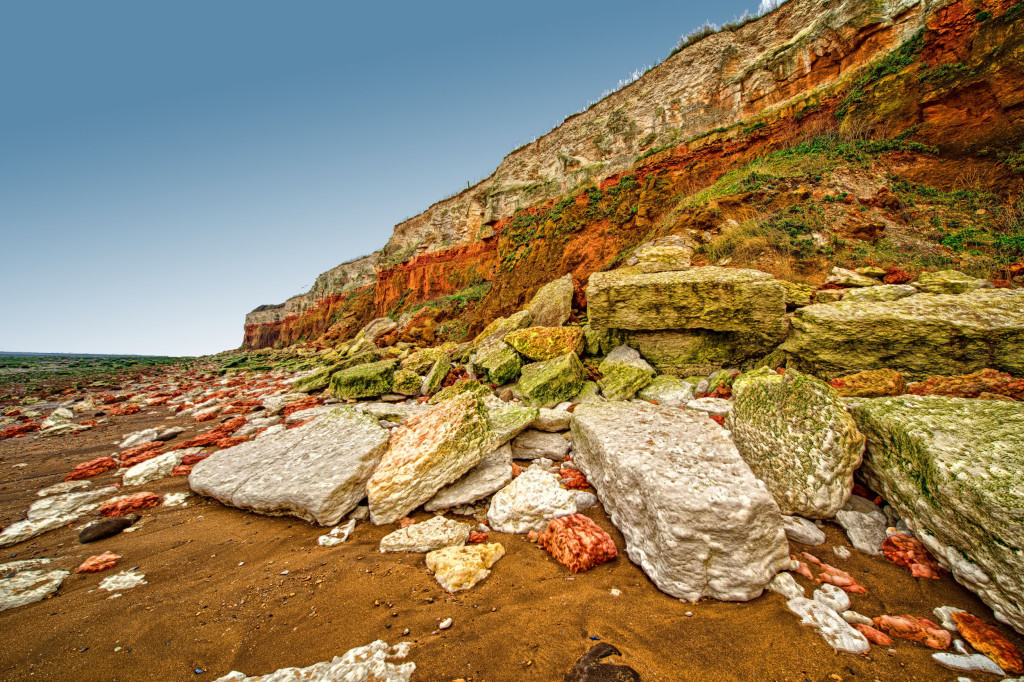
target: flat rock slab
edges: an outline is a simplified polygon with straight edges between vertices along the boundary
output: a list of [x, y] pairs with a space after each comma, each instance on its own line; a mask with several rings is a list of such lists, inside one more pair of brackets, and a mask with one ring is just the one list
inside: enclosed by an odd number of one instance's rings
[[365, 485], [386, 450], [389, 434], [373, 418], [346, 407], [340, 407], [300, 428], [287, 430], [217, 452], [196, 464], [189, 477], [190, 487], [197, 493], [215, 498], [225, 504], [269, 515], [292, 515], [324, 525], [334, 525], [365, 496]]
[[470, 526], [464, 523], [447, 519], [442, 516], [435, 516], [427, 521], [413, 524], [393, 532], [382, 538], [379, 547], [381, 553], [392, 552], [419, 552], [424, 553], [450, 546], [464, 545], [469, 538]]
[[688, 270], [645, 274], [620, 271], [599, 272], [591, 275], [587, 289], [588, 319], [591, 326], [630, 330], [702, 329], [715, 331], [756, 332], [772, 338], [781, 338], [787, 332], [785, 288], [769, 274], [755, 270], [714, 267], [696, 267]]
[[862, 470], [869, 484], [893, 506], [927, 548], [951, 570], [956, 580], [978, 594], [992, 609], [996, 617], [1024, 634], [1024, 530], [1024, 403], [930, 396], [902, 396], [867, 400], [852, 411], [858, 425], [867, 437], [867, 452]]
[[366, 487], [371, 519], [374, 524], [393, 523], [433, 497], [440, 489], [456, 481], [479, 463], [487, 453], [486, 447], [489, 439], [486, 410], [481, 399], [472, 393], [463, 393], [440, 404], [429, 413], [410, 419], [405, 425], [394, 430], [388, 449]]
[[38, 559], [9, 562], [0, 565], [0, 612], [42, 600], [59, 589], [64, 580], [71, 574], [67, 570], [44, 570], [50, 559]]
[[895, 369], [910, 381], [938, 375], [966, 374], [985, 368], [993, 368], [1019, 376], [1024, 374], [1024, 290], [1002, 290], [980, 289], [961, 295], [942, 295], [922, 294], [886, 302], [845, 302], [807, 306], [795, 312], [791, 333], [782, 347], [792, 357], [789, 366], [813, 370], [816, 375], [832, 378], [868, 369]]
[[505, 443], [484, 457], [482, 461], [454, 483], [441, 489], [424, 505], [425, 511], [434, 511], [452, 508], [473, 503], [496, 492], [505, 486], [513, 479], [512, 458], [512, 448], [510, 444]]
[[454, 592], [469, 589], [488, 576], [491, 568], [505, 553], [503, 546], [498, 543], [464, 546], [452, 546], [430, 552], [426, 555], [426, 565], [440, 585], [448, 592]]
[[756, 478], [729, 439], [728, 433], [704, 414], [642, 403], [611, 403], [578, 405], [572, 423], [576, 463], [596, 489], [612, 521], [625, 537], [627, 556], [644, 570], [659, 589], [675, 597], [692, 601], [705, 597], [741, 602], [759, 596], [775, 574], [789, 565], [788, 546], [779, 509], [764, 483]]

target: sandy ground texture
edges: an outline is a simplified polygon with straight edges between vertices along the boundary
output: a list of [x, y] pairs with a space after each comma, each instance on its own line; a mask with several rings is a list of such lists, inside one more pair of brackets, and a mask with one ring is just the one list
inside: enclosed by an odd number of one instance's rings
[[[662, 593], [625, 557], [624, 540], [598, 506], [585, 513], [613, 536], [621, 557], [576, 576], [523, 536], [491, 534], [507, 551], [488, 579], [469, 591], [447, 595], [426, 571], [422, 554], [380, 554], [378, 540], [396, 527], [360, 523], [348, 543], [332, 548], [319, 547], [315, 539], [326, 531], [296, 518], [259, 516], [192, 495], [187, 506], [144, 509], [138, 530], [88, 545], [77, 544], [77, 529], [88, 519], [0, 551], [0, 562], [37, 557], [54, 558], [54, 567], [73, 571], [85, 558], [108, 550], [124, 556], [116, 569], [97, 574], [71, 575], [53, 598], [0, 613], [0, 680], [213, 680], [235, 668], [253, 676], [289, 666], [309, 666], [380, 638], [390, 644], [410, 640], [416, 681], [558, 680], [598, 638], [614, 645], [644, 680], [748, 680], [771, 681], [895, 680], [956, 681], [959, 675], [936, 664], [924, 646], [898, 639], [891, 649], [875, 646], [867, 656], [837, 653], [786, 609], [783, 598], [770, 592], [748, 603], [683, 603]], [[23, 438], [0, 441], [0, 526], [21, 518], [39, 489], [57, 482], [77, 463], [116, 451], [112, 444], [126, 433], [154, 425], [194, 426], [189, 418], [167, 418], [167, 408], [151, 408], [78, 435], [47, 439]], [[828, 545], [805, 549], [851, 573], [870, 593], [853, 596], [853, 608], [866, 615], [907, 614], [929, 617], [935, 606], [954, 605], [993, 623], [992, 611], [948, 576], [940, 580], [915, 579], [905, 569], [855, 551], [845, 560], [833, 555], [832, 546], [848, 543], [840, 527], [827, 524]], [[136, 566], [149, 583], [122, 592], [118, 599], [97, 588], [103, 577]], [[161, 494], [188, 490], [187, 477], [171, 477], [136, 488]], [[93, 487], [120, 480], [109, 472], [93, 480]], [[976, 682], [999, 679], [983, 673], [969, 673]], [[451, 617], [451, 629], [438, 631], [439, 622]], [[1021, 637], [1000, 626], [1019, 648]], [[796, 575], [810, 596], [813, 583]], [[194, 435], [194, 427], [171, 444]]]

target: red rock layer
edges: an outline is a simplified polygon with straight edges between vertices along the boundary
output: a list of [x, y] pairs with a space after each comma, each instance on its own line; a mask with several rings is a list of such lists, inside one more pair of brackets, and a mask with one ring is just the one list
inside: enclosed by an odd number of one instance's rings
[[118, 468], [119, 464], [118, 461], [111, 457], [101, 457], [78, 465], [65, 477], [65, 481], [81, 480], [93, 477], [112, 470]]
[[76, 569], [75, 573], [92, 573], [104, 571], [115, 567], [118, 560], [122, 558], [121, 556], [108, 551], [92, 556], [87, 559]]
[[1014, 645], [994, 627], [967, 613], [961, 612], [956, 612], [951, 614], [952, 619], [956, 622], [958, 631], [973, 647], [997, 663], [1006, 673], [1018, 675], [1024, 673], [1024, 662], [1020, 653]]
[[920, 643], [934, 649], [944, 650], [950, 648], [952, 641], [952, 637], [950, 633], [928, 619], [909, 615], [897, 616], [883, 615], [873, 619], [874, 627], [892, 636]]
[[538, 545], [545, 549], [558, 561], [569, 568], [572, 573], [579, 573], [616, 558], [617, 551], [611, 536], [590, 519], [582, 514], [574, 514], [569, 516], [551, 520], [547, 528], [537, 539]]
[[141, 492], [112, 499], [101, 505], [98, 510], [99, 514], [106, 517], [116, 517], [139, 511], [151, 507], [158, 506], [161, 502], [160, 496], [151, 492]]

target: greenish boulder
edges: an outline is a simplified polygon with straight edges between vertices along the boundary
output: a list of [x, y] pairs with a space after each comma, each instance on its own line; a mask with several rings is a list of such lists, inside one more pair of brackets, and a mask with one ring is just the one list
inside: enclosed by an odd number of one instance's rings
[[879, 492], [907, 523], [927, 548], [950, 568], [956, 580], [976, 593], [993, 611], [997, 619], [1024, 633], [1024, 438], [1024, 403], [929, 396], [901, 396], [866, 400], [852, 411], [855, 420], [867, 438], [867, 453], [861, 470], [871, 487]]
[[532, 315], [527, 309], [516, 313], [506, 318], [500, 317], [494, 320], [472, 340], [472, 348], [479, 348], [491, 341], [498, 340], [503, 340], [506, 335], [514, 331], [528, 327], [533, 323]]
[[451, 353], [455, 348], [455, 344], [451, 343], [447, 343], [443, 345], [433, 348], [420, 349], [412, 352], [404, 359], [400, 362], [402, 367], [413, 371], [421, 375], [427, 373], [437, 360], [442, 358], [449, 359]]
[[392, 392], [403, 395], [410, 396], [419, 396], [421, 392], [422, 382], [422, 377], [412, 370], [404, 369], [399, 369], [394, 374], [392, 388]]
[[490, 389], [479, 382], [471, 379], [461, 379], [452, 385], [444, 388], [430, 398], [429, 404], [434, 405], [456, 397], [464, 393], [470, 393], [482, 399], [483, 398], [493, 395]]
[[853, 483], [853, 473], [861, 463], [865, 440], [835, 390], [820, 380], [791, 369], [780, 375], [768, 368], [762, 368], [738, 377], [732, 385], [733, 408], [726, 419], [726, 424], [741, 455], [759, 479], [764, 481], [783, 514], [815, 519], [832, 518], [849, 499]]
[[814, 291], [814, 287], [804, 284], [792, 282], [784, 280], [778, 280], [785, 290], [785, 302], [788, 308], [801, 307], [811, 304]]
[[375, 347], [371, 350], [367, 350], [351, 355], [345, 355], [336, 362], [332, 364], [332, 369], [337, 370], [346, 369], [379, 361], [383, 359], [383, 353]]
[[473, 365], [486, 372], [489, 381], [500, 386], [515, 380], [519, 373], [523, 363], [521, 357], [512, 346], [500, 340], [493, 340], [478, 349], [473, 359]]
[[873, 301], [878, 302], [898, 300], [919, 293], [915, 287], [908, 285], [879, 285], [850, 290], [845, 293], [842, 300], [846, 302], [858, 302]]
[[451, 369], [451, 364], [447, 358], [443, 356], [437, 359], [430, 368], [423, 380], [421, 386], [421, 394], [425, 396], [430, 396], [439, 391], [445, 378]]
[[785, 287], [769, 274], [753, 270], [712, 267], [696, 267], [684, 271], [649, 273], [598, 272], [591, 275], [587, 290], [589, 324], [598, 327], [631, 330], [701, 329], [705, 330], [753, 333], [780, 341], [787, 331]]
[[293, 392], [308, 393], [324, 390], [329, 385], [331, 374], [335, 369], [331, 367], [319, 367], [311, 373], [297, 380], [292, 386]]
[[865, 266], [854, 269], [856, 273], [862, 275], [874, 278], [880, 280], [887, 274], [887, 270], [876, 266]]
[[490, 437], [488, 447], [489, 451], [496, 449], [518, 435], [533, 423], [539, 417], [539, 409], [535, 407], [529, 407], [513, 404], [507, 404], [492, 410], [488, 411], [488, 422]]
[[914, 285], [921, 293], [944, 294], [961, 294], [981, 288], [989, 288], [993, 287], [987, 280], [976, 278], [954, 270], [945, 270], [934, 272], [923, 272], [917, 278]]
[[662, 405], [678, 407], [684, 407], [690, 401], [694, 399], [694, 393], [695, 383], [689, 383], [671, 375], [658, 375], [647, 386], [638, 392], [637, 398]]
[[342, 399], [354, 399], [376, 397], [380, 396], [391, 391], [394, 373], [398, 366], [397, 360], [384, 360], [337, 371], [331, 376], [330, 389], [332, 394], [336, 397]]
[[523, 365], [519, 386], [525, 402], [537, 407], [552, 407], [575, 396], [581, 389], [586, 374], [582, 364], [574, 352], [564, 356], [545, 361]]
[[787, 359], [786, 353], [780, 349], [775, 349], [756, 362], [753, 367], [753, 369], [763, 367], [767, 367], [771, 369], [776, 369], [780, 367], [785, 367]]
[[636, 349], [659, 372], [683, 377], [696, 374], [705, 376], [724, 366], [740, 366], [752, 359], [761, 357], [768, 353], [778, 344], [778, 340], [768, 339], [761, 335], [738, 332], [719, 332], [699, 330], [667, 330], [663, 331], [638, 331], [625, 333], [625, 342]]
[[839, 289], [822, 289], [815, 292], [815, 296], [814, 297], [815, 303], [821, 304], [836, 303], [842, 300], [849, 290]]
[[626, 345], [622, 345], [612, 351], [600, 364], [599, 370], [603, 376], [599, 383], [603, 396], [609, 400], [628, 400], [650, 383], [655, 374], [655, 370], [643, 359], [638, 351]]
[[590, 381], [584, 381], [580, 390], [576, 395], [569, 399], [573, 403], [587, 403], [606, 402], [600, 395], [600, 388], [596, 382]]
[[833, 267], [830, 276], [826, 279], [827, 283], [850, 287], [872, 287], [879, 284], [878, 280], [871, 277], [859, 274], [857, 272], [837, 267]]
[[601, 347], [601, 332], [593, 328], [588, 324], [583, 327], [584, 341], [584, 347], [586, 355], [593, 357], [602, 354]]
[[538, 361], [547, 360], [573, 352], [580, 355], [584, 352], [585, 340], [583, 329], [577, 326], [567, 327], [540, 327], [536, 326], [515, 331], [505, 336], [503, 340], [524, 357], [532, 361]]
[[537, 326], [554, 327], [561, 326], [571, 317], [571, 306], [574, 290], [571, 274], [566, 275], [545, 285], [535, 294], [528, 307], [532, 320], [532, 324]]
[[1024, 290], [979, 289], [960, 295], [917, 295], [890, 302], [843, 302], [827, 305], [814, 305], [799, 309], [793, 316], [791, 333], [781, 347], [790, 356], [788, 365], [829, 379], [869, 369], [894, 369], [911, 381], [939, 375], [967, 374], [985, 368], [992, 368], [1018, 376], [1024, 375]]

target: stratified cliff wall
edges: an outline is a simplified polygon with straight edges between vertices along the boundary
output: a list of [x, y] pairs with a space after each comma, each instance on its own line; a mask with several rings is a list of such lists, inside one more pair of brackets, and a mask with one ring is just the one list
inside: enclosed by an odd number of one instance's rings
[[[714, 217], [678, 210], [679, 198], [714, 182], [731, 167], [829, 129], [888, 138], [901, 133], [954, 154], [1004, 144], [1022, 134], [1021, 13], [1007, 0], [791, 0], [772, 13], [735, 30], [716, 33], [678, 52], [637, 80], [533, 142], [507, 155], [489, 178], [398, 225], [382, 251], [323, 273], [309, 292], [278, 306], [261, 306], [246, 317], [245, 347], [254, 348], [288, 344], [325, 335], [341, 338], [372, 317], [393, 313], [405, 305], [453, 294], [481, 281], [493, 284], [470, 325], [519, 307], [542, 283], [570, 271], [579, 284], [653, 231], [662, 234]], [[938, 68], [942, 77], [923, 77]]]

